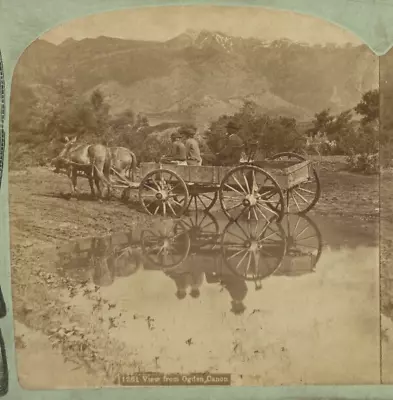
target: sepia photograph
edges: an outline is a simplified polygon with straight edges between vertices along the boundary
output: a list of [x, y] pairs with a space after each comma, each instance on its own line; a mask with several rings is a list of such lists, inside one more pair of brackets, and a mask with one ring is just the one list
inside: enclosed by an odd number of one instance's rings
[[[379, 252], [380, 75], [378, 57], [351, 32], [323, 20], [292, 12], [260, 8], [209, 6], [163, 6], [114, 11], [71, 20], [44, 33], [23, 52], [15, 68], [11, 90], [9, 154], [9, 192], [12, 292], [18, 381], [24, 389], [177, 386], [251, 386], [380, 384], [381, 340], [387, 342], [389, 322], [381, 332], [381, 318], [389, 319], [389, 293], [387, 288], [381, 317]], [[387, 264], [390, 243], [385, 239]], [[389, 289], [389, 274], [386, 267], [386, 285]]]

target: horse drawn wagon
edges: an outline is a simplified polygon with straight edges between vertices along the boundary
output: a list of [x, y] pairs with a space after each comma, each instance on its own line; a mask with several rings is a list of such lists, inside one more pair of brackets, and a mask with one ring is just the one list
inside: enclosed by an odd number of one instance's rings
[[117, 174], [116, 186], [124, 189], [122, 196], [123, 200], [128, 200], [133, 189], [138, 189], [140, 203], [147, 214], [180, 217], [189, 209], [201, 209], [209, 212], [218, 200], [222, 210], [230, 220], [235, 220], [242, 216], [257, 220], [262, 219], [267, 220], [274, 219], [281, 221], [285, 213], [306, 213], [315, 206], [320, 196], [320, 183], [317, 172], [312, 162], [295, 153], [279, 153], [270, 159], [262, 161], [244, 162], [237, 166], [199, 166], [168, 164], [151, 162], [141, 163], [140, 168], [141, 181], [137, 182], [131, 182]]

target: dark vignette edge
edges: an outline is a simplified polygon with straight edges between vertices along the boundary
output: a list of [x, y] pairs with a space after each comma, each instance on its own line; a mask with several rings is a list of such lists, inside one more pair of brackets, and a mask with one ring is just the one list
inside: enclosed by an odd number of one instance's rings
[[[1, 51], [0, 49], [0, 116], [0, 191], [1, 187], [3, 175], [4, 160], [5, 148], [5, 132], [4, 128], [5, 116], [5, 82], [4, 69]], [[0, 376], [0, 396], [3, 396], [8, 393], [8, 367], [5, 344], [1, 330], [0, 331], [0, 338], [1, 360], [4, 369], [3, 376]]]
[[3, 365], [3, 373], [0, 377], [1, 378], [0, 383], [0, 396], [5, 396], [8, 392], [8, 383], [9, 379], [8, 372], [8, 367], [5, 344], [1, 330], [0, 331], [0, 337], [1, 357], [1, 362]]

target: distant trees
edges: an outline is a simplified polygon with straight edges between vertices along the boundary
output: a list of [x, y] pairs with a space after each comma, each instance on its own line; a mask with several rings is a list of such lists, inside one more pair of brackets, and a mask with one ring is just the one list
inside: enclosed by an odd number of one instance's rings
[[[348, 156], [348, 162], [352, 169], [366, 169], [370, 167], [367, 160], [371, 159], [376, 162], [378, 149], [379, 107], [379, 90], [365, 92], [360, 101], [353, 109], [334, 114], [328, 109], [324, 109], [314, 115], [307, 130], [301, 127], [295, 118], [267, 115], [254, 101], [246, 101], [235, 115], [222, 115], [210, 124], [209, 128], [201, 135], [201, 146], [204, 152], [210, 150], [217, 152], [224, 146], [227, 123], [231, 120], [237, 123], [240, 128], [239, 134], [245, 143], [245, 151], [249, 154], [256, 152], [264, 158], [279, 152], [288, 151], [303, 153], [314, 149], [323, 154], [339, 154]], [[167, 137], [154, 134], [156, 127], [150, 127], [148, 117], [129, 108], [114, 116], [102, 91], [94, 90], [88, 97], [79, 95], [72, 81], [60, 80], [55, 84], [55, 90], [39, 97], [30, 107], [28, 123], [24, 128], [18, 122], [20, 131], [17, 137], [12, 136], [12, 145], [18, 142], [24, 146], [36, 149], [38, 162], [44, 162], [54, 156], [60, 146], [58, 141], [65, 136], [78, 136], [79, 140], [87, 143], [98, 142], [111, 146], [125, 146], [135, 151], [139, 159], [151, 160], [167, 151], [170, 145]], [[354, 119], [354, 113], [359, 117]]]
[[232, 116], [223, 115], [215, 121], [211, 123], [209, 128], [204, 135], [207, 144], [212, 151], [217, 152], [222, 146], [225, 140], [226, 125], [231, 119], [239, 125], [240, 129], [239, 134], [245, 144], [246, 152], [250, 153], [254, 149], [266, 156], [282, 151], [299, 150], [303, 147], [306, 139], [299, 132], [297, 128], [297, 123], [294, 118], [278, 117], [271, 117], [261, 113], [260, 109], [254, 102], [246, 101], [240, 111]]

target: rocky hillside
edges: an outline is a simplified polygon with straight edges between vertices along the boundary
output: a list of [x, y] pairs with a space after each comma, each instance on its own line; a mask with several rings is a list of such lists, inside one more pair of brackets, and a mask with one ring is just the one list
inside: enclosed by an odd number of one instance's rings
[[239, 109], [245, 99], [253, 100], [269, 113], [292, 116], [304, 121], [325, 107], [331, 107], [333, 111], [340, 111], [354, 106], [360, 99], [362, 93], [378, 85], [378, 59], [366, 46], [349, 46], [345, 48], [314, 46], [291, 42], [285, 39], [267, 43], [257, 39], [245, 39], [208, 31], [187, 31], [167, 42], [150, 42], [101, 37], [77, 41], [70, 38], [58, 46], [38, 39], [21, 56], [14, 75], [12, 99], [12, 115], [23, 115], [25, 107], [36, 99], [49, 93], [58, 79], [69, 79], [74, 81], [78, 91], [87, 96], [98, 87], [104, 92], [111, 107], [112, 112], [116, 114], [128, 109], [165, 118], [174, 115], [190, 118], [197, 122], [211, 120], [224, 113], [232, 113]]

